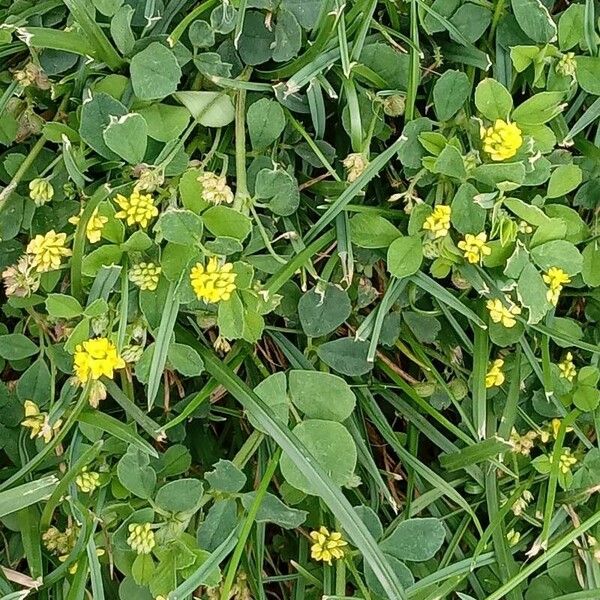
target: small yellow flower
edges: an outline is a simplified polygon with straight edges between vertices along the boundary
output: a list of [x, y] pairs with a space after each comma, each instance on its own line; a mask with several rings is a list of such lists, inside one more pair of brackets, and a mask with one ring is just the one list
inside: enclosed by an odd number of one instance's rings
[[41, 178], [36, 178], [29, 182], [29, 196], [37, 206], [41, 206], [51, 201], [54, 195], [54, 188], [48, 180]]
[[[90, 243], [96, 243], [100, 241], [104, 226], [108, 221], [108, 217], [104, 216], [98, 214], [98, 207], [96, 207], [86, 225], [86, 236]], [[68, 219], [69, 223], [78, 226], [83, 210], [82, 208], [79, 214], [71, 217]]]
[[501, 371], [504, 364], [504, 359], [496, 359], [489, 364], [489, 368], [486, 374], [485, 378], [485, 382], [486, 388], [490, 388], [500, 386], [504, 383], [505, 379], [505, 374]]
[[561, 75], [566, 76], [575, 77], [576, 72], [577, 68], [577, 64], [576, 57], [574, 52], [567, 52], [561, 56], [555, 67], [556, 72]]
[[518, 224], [518, 231], [521, 233], [526, 234], [530, 234], [533, 232], [533, 228], [530, 224], [523, 220], [520, 220]]
[[523, 141], [520, 128], [515, 124], [498, 118], [492, 127], [487, 128], [482, 128], [481, 133], [484, 151], [488, 153], [493, 161], [502, 161], [514, 156], [522, 145]]
[[464, 240], [459, 241], [458, 244], [459, 249], [463, 250], [464, 254], [464, 258], [466, 258], [469, 263], [474, 264], [478, 263], [482, 260], [484, 256], [491, 254], [491, 248], [486, 244], [487, 240], [487, 235], [484, 231], [476, 235], [470, 234], [466, 234]]
[[41, 273], [56, 270], [60, 268], [63, 257], [71, 256], [72, 252], [66, 246], [66, 233], [57, 233], [53, 230], [51, 230], [44, 235], [36, 235], [34, 239], [30, 241], [26, 249], [27, 254], [31, 256], [31, 265], [36, 271]]
[[361, 153], [351, 153], [342, 162], [347, 171], [347, 181], [351, 183], [357, 179], [365, 170], [369, 163], [365, 156]]
[[567, 352], [565, 358], [558, 365], [560, 373], [560, 378], [566, 379], [570, 382], [572, 382], [576, 375], [577, 371], [575, 365], [573, 361], [573, 356], [571, 352]]
[[76, 346], [76, 351], [74, 357], [74, 368], [75, 374], [80, 383], [85, 384], [89, 379], [98, 380], [102, 375], [112, 379], [114, 374], [114, 370], [125, 368], [125, 362], [122, 357], [118, 354], [115, 345], [106, 338], [94, 338], [86, 341], [81, 344]]
[[546, 284], [548, 284], [549, 288], [546, 295], [548, 301], [555, 306], [557, 305], [560, 293], [563, 289], [563, 285], [571, 282], [570, 276], [560, 268], [551, 266], [547, 273], [543, 275], [543, 279]]
[[226, 301], [230, 299], [231, 295], [236, 288], [235, 281], [237, 274], [233, 272], [233, 264], [227, 263], [220, 266], [216, 258], [211, 256], [206, 267], [198, 262], [192, 269], [190, 275], [191, 284], [198, 299], [203, 300], [209, 303], [216, 303], [220, 301]]
[[75, 482], [77, 486], [82, 492], [90, 494], [100, 485], [100, 477], [99, 473], [87, 470], [87, 467], [84, 467], [81, 472], [76, 478]]
[[500, 299], [490, 300], [487, 301], [486, 306], [489, 312], [491, 320], [495, 323], [501, 323], [504, 327], [511, 328], [516, 324], [516, 320], [513, 316], [521, 314], [521, 308], [513, 304], [510, 308], [506, 308]]
[[129, 279], [142, 290], [148, 290], [153, 291], [157, 289], [161, 271], [161, 267], [151, 262], [141, 262], [131, 268], [129, 272]]
[[345, 552], [343, 548], [348, 545], [342, 538], [341, 533], [333, 531], [331, 533], [326, 527], [322, 526], [318, 530], [310, 532], [310, 536], [314, 543], [311, 547], [311, 556], [314, 560], [326, 562], [331, 566], [332, 559], [338, 559], [343, 558]]
[[444, 237], [448, 234], [450, 227], [451, 207], [446, 205], [437, 205], [434, 209], [431, 215], [427, 217], [423, 225], [423, 229], [430, 231], [434, 238], [439, 238]]
[[142, 194], [136, 188], [128, 198], [118, 193], [114, 201], [120, 206], [121, 210], [115, 214], [115, 218], [126, 220], [127, 225], [131, 226], [137, 224], [142, 228], [146, 228], [151, 220], [159, 214], [158, 208], [154, 204], [153, 197], [149, 194]]
[[535, 431], [529, 431], [523, 435], [520, 435], [515, 428], [513, 428], [510, 436], [509, 443], [511, 444], [513, 452], [521, 454], [525, 456], [529, 456], [534, 444], [537, 434]]
[[216, 205], [224, 203], [227, 204], [231, 204], [235, 198], [232, 190], [227, 184], [226, 176], [220, 176], [213, 172], [205, 171], [196, 179], [202, 184], [202, 198], [207, 202]]
[[579, 461], [572, 454], [570, 448], [563, 448], [559, 461], [559, 468], [562, 473], [566, 474], [571, 471], [571, 468]]
[[25, 419], [21, 422], [21, 426], [31, 429], [30, 438], [39, 437], [43, 438], [45, 443], [49, 443], [52, 438], [57, 432], [62, 424], [62, 420], [58, 420], [52, 425], [50, 425], [48, 413], [40, 412], [39, 407], [35, 403], [30, 400], [25, 400], [24, 405]]
[[155, 546], [155, 536], [150, 523], [145, 523], [143, 524], [130, 524], [128, 528], [130, 534], [127, 540], [128, 545], [138, 554], [149, 554]]

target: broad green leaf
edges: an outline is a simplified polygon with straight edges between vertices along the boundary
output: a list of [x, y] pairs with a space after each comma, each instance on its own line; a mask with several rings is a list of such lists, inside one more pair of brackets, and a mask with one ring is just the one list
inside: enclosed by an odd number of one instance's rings
[[[350, 434], [344, 426], [336, 422], [323, 420], [312, 419], [301, 422], [293, 429], [293, 433], [301, 442], [313, 458], [329, 475], [335, 484], [340, 486], [350, 484], [353, 480], [357, 457], [356, 445]], [[280, 469], [286, 481], [296, 488], [308, 494], [318, 495], [319, 491], [284, 451], [280, 460]]]
[[588, 244], [584, 249], [582, 253], [583, 257], [582, 274], [583, 279], [586, 284], [592, 287], [596, 287], [600, 286], [600, 248], [597, 242], [595, 241]]
[[513, 107], [513, 102], [512, 97], [506, 88], [499, 82], [494, 79], [488, 78], [481, 81], [477, 86], [475, 93], [475, 104], [480, 113], [489, 120], [494, 121], [497, 119], [507, 120]]
[[245, 215], [232, 208], [224, 206], [215, 206], [210, 208], [202, 214], [202, 219], [207, 230], [215, 236], [231, 237], [242, 241], [248, 236], [252, 228], [252, 221]]
[[255, 66], [266, 62], [272, 57], [272, 48], [275, 41], [275, 34], [267, 27], [263, 13], [253, 10], [246, 10], [243, 22], [243, 27], [238, 44], [238, 50], [241, 60], [247, 65]]
[[117, 465], [117, 473], [120, 483], [130, 492], [136, 496], [144, 499], [148, 499], [152, 496], [156, 483], [156, 473], [149, 465], [149, 460], [148, 455], [142, 452], [137, 448], [130, 446], [127, 452], [119, 461]]
[[393, 241], [388, 249], [387, 256], [387, 270], [394, 276], [398, 278], [406, 277], [415, 273], [419, 270], [423, 260], [423, 253], [421, 239], [417, 235], [411, 236], [400, 237]]
[[255, 149], [261, 149], [266, 147], [278, 139], [285, 127], [286, 122], [284, 113], [280, 104], [276, 101], [263, 98], [250, 105], [248, 109], [246, 120], [252, 147]]
[[148, 100], [161, 99], [176, 92], [181, 76], [181, 69], [174, 53], [165, 46], [158, 42], [152, 42], [144, 49], [133, 57], [130, 64], [131, 80], [134, 92], [140, 100]]
[[550, 178], [548, 185], [547, 198], [555, 198], [563, 196], [577, 188], [580, 184], [583, 176], [582, 171], [578, 166], [570, 164], [558, 166], [553, 172]]
[[324, 288], [320, 285], [304, 294], [298, 304], [298, 313], [303, 330], [309, 337], [320, 337], [332, 332], [343, 323], [350, 316], [352, 308], [347, 292], [336, 285], [328, 284]]
[[202, 360], [196, 351], [192, 347], [174, 342], [170, 344], [167, 356], [168, 363], [177, 371], [183, 375], [189, 377], [199, 376], [204, 370], [204, 365]]
[[205, 91], [182, 91], [174, 95], [188, 110], [194, 119], [206, 127], [224, 127], [234, 120], [235, 113], [233, 103], [230, 97], [221, 92]]
[[367, 358], [369, 347], [369, 343], [364, 341], [355, 341], [350, 338], [340, 338], [324, 343], [318, 347], [317, 351], [318, 357], [329, 366], [339, 373], [350, 376], [356, 376], [363, 375], [370, 371], [373, 367], [373, 363], [368, 361]]
[[93, 95], [91, 99], [82, 104], [79, 133], [83, 141], [99, 154], [105, 158], [111, 160], [115, 160], [119, 158], [105, 143], [103, 133], [110, 123], [112, 118], [119, 118], [123, 116], [128, 112], [125, 106], [110, 96], [104, 93], [98, 93]]
[[585, 6], [582, 4], [571, 4], [561, 15], [558, 24], [558, 33], [559, 47], [561, 51], [569, 50], [581, 42], [584, 38]]
[[548, 289], [539, 272], [533, 264], [529, 263], [524, 266], [519, 278], [517, 288], [517, 293], [521, 304], [529, 310], [528, 323], [538, 324], [552, 306], [548, 301], [546, 296]]
[[136, 113], [129, 113], [118, 118], [113, 119], [105, 129], [103, 134], [106, 145], [114, 152], [130, 164], [137, 164], [142, 162], [146, 151], [147, 141], [147, 125], [144, 117]]
[[[271, 375], [262, 381], [254, 388], [254, 392], [264, 403], [268, 407], [273, 419], [286, 427], [289, 420], [289, 412], [290, 402], [288, 397], [286, 375], [282, 372], [278, 372]], [[253, 427], [259, 431], [266, 433], [262, 428], [260, 424], [251, 413], [247, 413], [248, 419]]]
[[350, 231], [352, 242], [357, 246], [364, 248], [386, 248], [396, 239], [401, 236], [401, 232], [390, 221], [379, 215], [373, 215], [369, 213], [355, 215], [350, 221]]
[[450, 119], [462, 108], [469, 96], [471, 87], [469, 79], [465, 73], [453, 70], [447, 70], [437, 81], [433, 89], [434, 104], [438, 118], [443, 121]]
[[435, 518], [415, 518], [401, 521], [388, 537], [383, 540], [380, 544], [383, 551], [401, 560], [421, 562], [426, 561], [434, 557], [441, 547], [445, 538], [445, 531], [441, 521]]
[[557, 32], [557, 27], [552, 19], [548, 10], [541, 0], [511, 0], [512, 9], [520, 28], [534, 41], [538, 43], [547, 43], [555, 41]]
[[[289, 392], [292, 403], [308, 418], [320, 419], [343, 422], [350, 416], [355, 406], [356, 399], [349, 385], [341, 378], [335, 375], [311, 370], [291, 370], [289, 376]], [[324, 394], [324, 390], [328, 391]]]
[[561, 92], [550, 92], [541, 92], [532, 96], [515, 108], [512, 114], [512, 118], [517, 124], [530, 125], [540, 125], [552, 120], [562, 112], [566, 105], [563, 103], [565, 95]]
[[83, 309], [78, 301], [71, 296], [63, 294], [49, 294], [45, 302], [46, 309], [51, 316], [59, 318], [71, 319], [82, 315]]
[[269, 209], [274, 213], [281, 216], [288, 216], [294, 213], [297, 209], [299, 205], [300, 199], [298, 184], [295, 178], [288, 171], [278, 168], [273, 170], [265, 168], [259, 171], [256, 178], [255, 185], [255, 193], [257, 198], [269, 200], [268, 205]]
[[165, 239], [170, 242], [181, 245], [188, 245], [200, 242], [202, 238], [203, 224], [203, 219], [196, 214], [188, 210], [180, 209], [170, 209], [162, 213], [155, 226], [155, 230]]
[[[285, 529], [297, 529], [306, 519], [308, 514], [306, 511], [294, 509], [287, 506], [274, 495], [270, 493], [266, 493], [261, 502], [255, 518], [256, 522], [261, 523], [272, 523]], [[241, 500], [242, 504], [246, 510], [250, 509], [256, 497], [256, 492], [250, 492], [242, 495]]]
[[193, 511], [197, 506], [203, 494], [203, 487], [201, 482], [196, 479], [186, 478], [188, 479], [180, 479], [164, 484], [157, 492], [155, 498], [155, 502], [158, 507], [164, 510], [175, 513]]
[[36, 354], [39, 352], [39, 348], [28, 338], [22, 334], [18, 333], [0, 335], [0, 357], [9, 360], [21, 360]]
[[578, 56], [576, 60], [577, 66], [577, 82], [584, 91], [596, 96], [600, 95], [600, 57], [592, 56]]
[[178, 138], [184, 131], [189, 123], [190, 115], [188, 110], [184, 107], [158, 103], [138, 110], [139, 114], [144, 118], [147, 124], [147, 132], [149, 137], [161, 142], [166, 142]]
[[233, 494], [238, 492], [245, 486], [247, 478], [244, 473], [231, 461], [222, 459], [213, 465], [214, 469], [205, 474], [205, 478], [213, 489], [222, 492]]
[[295, 57], [300, 51], [302, 44], [302, 31], [297, 19], [291, 11], [284, 7], [277, 12], [277, 18], [275, 26], [275, 38], [272, 55], [273, 60], [277, 62], [285, 62]]
[[531, 256], [534, 261], [542, 270], [546, 271], [552, 266], [561, 268], [568, 274], [572, 276], [581, 272], [583, 265], [583, 259], [581, 254], [577, 248], [572, 244], [563, 240], [553, 240], [536, 247], [531, 250]]

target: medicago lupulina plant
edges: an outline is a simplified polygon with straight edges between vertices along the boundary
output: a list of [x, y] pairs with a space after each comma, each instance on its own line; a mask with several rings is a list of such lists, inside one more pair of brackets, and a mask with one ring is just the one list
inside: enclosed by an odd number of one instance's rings
[[520, 0], [0, 0], [0, 269], [3, 287], [0, 339], [0, 594], [3, 598], [161, 600], [473, 599], [548, 600], [600, 597], [599, 329], [600, 61], [595, 1]]

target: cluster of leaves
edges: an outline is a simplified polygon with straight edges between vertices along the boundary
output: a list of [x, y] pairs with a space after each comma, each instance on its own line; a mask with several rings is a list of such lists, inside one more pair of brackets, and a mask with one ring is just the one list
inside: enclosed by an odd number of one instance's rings
[[414, 0], [0, 0], [0, 267], [4, 284], [0, 328], [0, 566], [1, 597], [161, 599], [294, 598], [556, 600], [600, 595], [599, 449], [600, 267], [599, 190], [600, 45], [595, 2]]

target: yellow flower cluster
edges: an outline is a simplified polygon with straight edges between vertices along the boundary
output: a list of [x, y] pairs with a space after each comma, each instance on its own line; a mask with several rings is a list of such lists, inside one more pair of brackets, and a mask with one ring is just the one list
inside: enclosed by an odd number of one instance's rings
[[548, 301], [556, 306], [558, 302], [559, 296], [563, 288], [563, 285], [571, 282], [570, 278], [566, 272], [560, 268], [556, 267], [550, 267], [547, 273], [543, 275], [543, 279], [546, 284], [548, 284], [549, 288], [546, 295]]
[[87, 470], [87, 467], [84, 467], [81, 472], [76, 478], [75, 482], [78, 488], [84, 493], [92, 494], [94, 490], [98, 488], [100, 484], [100, 477], [99, 473]]
[[347, 171], [347, 181], [351, 183], [357, 179], [365, 170], [369, 163], [365, 156], [361, 153], [351, 153], [343, 160], [343, 164]]
[[558, 365], [560, 373], [560, 377], [566, 379], [571, 383], [576, 376], [577, 372], [575, 365], [573, 361], [573, 356], [571, 352], [567, 352], [565, 357]]
[[444, 237], [448, 234], [450, 227], [451, 207], [446, 205], [438, 205], [433, 210], [432, 214], [427, 217], [423, 225], [423, 229], [431, 232], [434, 238], [439, 238]]
[[138, 554], [149, 554], [155, 546], [155, 536], [150, 523], [145, 523], [143, 524], [130, 524], [128, 528], [130, 534], [127, 540], [128, 545]]
[[[96, 243], [100, 241], [104, 226], [108, 221], [108, 217], [99, 215], [98, 207], [96, 207], [86, 225], [86, 236], [90, 243]], [[83, 210], [82, 208], [79, 214], [71, 217], [67, 220], [72, 224], [78, 226]]]
[[128, 198], [118, 193], [114, 201], [120, 206], [121, 210], [115, 214], [115, 218], [126, 220], [127, 225], [131, 226], [137, 224], [142, 228], [146, 228], [151, 220], [159, 214], [158, 208], [154, 204], [154, 200], [150, 194], [142, 194], [136, 188]]
[[459, 241], [458, 244], [459, 249], [463, 250], [464, 254], [464, 258], [466, 258], [469, 263], [474, 264], [478, 263], [486, 256], [491, 255], [491, 248], [486, 244], [487, 240], [487, 235], [484, 231], [476, 235], [470, 234], [466, 234], [463, 240]]
[[341, 533], [334, 531], [330, 532], [326, 527], [322, 526], [318, 530], [310, 532], [310, 536], [314, 543], [311, 547], [311, 556], [314, 560], [326, 562], [330, 565], [333, 559], [339, 559], [343, 558], [345, 552], [344, 547], [348, 545], [346, 541], [342, 539]]
[[57, 233], [53, 230], [51, 230], [43, 235], [36, 235], [34, 239], [30, 241], [26, 249], [26, 253], [31, 257], [31, 266], [39, 273], [47, 272], [59, 269], [63, 258], [71, 256], [72, 252], [66, 246], [66, 233]]
[[216, 205], [224, 203], [227, 204], [231, 204], [235, 198], [232, 190], [227, 184], [226, 176], [220, 176], [213, 172], [205, 171], [196, 179], [202, 184], [202, 198], [207, 202]]
[[34, 437], [43, 438], [45, 443], [49, 443], [52, 438], [60, 428], [62, 420], [58, 419], [54, 424], [50, 425], [48, 413], [41, 412], [37, 404], [30, 400], [24, 401], [24, 407], [25, 419], [21, 422], [21, 426], [31, 429], [30, 439], [33, 439]]
[[514, 156], [522, 145], [523, 141], [520, 128], [514, 123], [508, 122], [498, 118], [491, 127], [481, 129], [481, 135], [484, 151], [489, 154], [493, 161], [502, 161]]
[[[563, 448], [559, 460], [559, 468], [562, 473], [566, 474], [571, 471], [572, 467], [578, 462], [577, 458], [573, 456], [569, 448]], [[552, 456], [549, 457], [552, 459]]]
[[141, 262], [131, 268], [129, 272], [129, 279], [142, 290], [147, 290], [152, 291], [156, 290], [160, 279], [161, 267], [152, 262]]
[[487, 301], [486, 306], [489, 312], [491, 320], [495, 323], [501, 323], [504, 327], [511, 328], [516, 324], [515, 316], [521, 314], [521, 308], [513, 304], [508, 308], [506, 308], [500, 299], [491, 299]]
[[48, 180], [41, 178], [36, 178], [29, 182], [29, 196], [31, 200], [33, 200], [36, 206], [41, 206], [52, 200], [54, 193], [54, 188]]
[[125, 361], [118, 353], [114, 344], [106, 338], [94, 338], [86, 341], [76, 347], [74, 358], [74, 367], [75, 375], [81, 384], [85, 384], [89, 379], [98, 380], [102, 375], [112, 379], [114, 374], [114, 370], [125, 368]]
[[199, 262], [191, 269], [190, 278], [192, 287], [198, 299], [202, 300], [208, 303], [216, 303], [229, 300], [233, 292], [236, 288], [235, 281], [237, 274], [233, 272], [233, 264], [226, 263], [220, 266], [216, 257], [211, 257], [206, 267]]
[[505, 380], [505, 376], [502, 370], [504, 363], [504, 359], [496, 359], [491, 362], [489, 366], [488, 371], [485, 376], [485, 382], [486, 388], [491, 388], [497, 386], [501, 386]]

